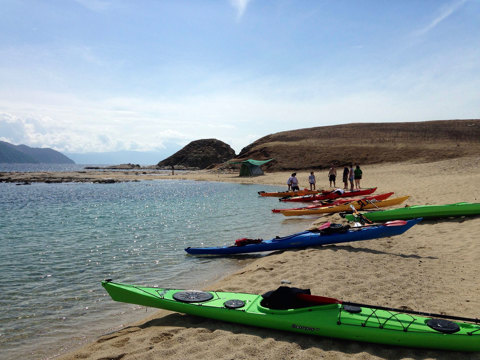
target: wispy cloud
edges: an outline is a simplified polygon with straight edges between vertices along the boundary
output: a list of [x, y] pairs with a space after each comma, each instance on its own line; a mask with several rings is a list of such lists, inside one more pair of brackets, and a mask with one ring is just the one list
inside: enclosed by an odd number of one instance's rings
[[230, 0], [231, 5], [234, 7], [237, 13], [237, 20], [240, 20], [244, 14], [246, 10], [248, 5], [251, 1], [252, 0]]
[[449, 17], [465, 4], [469, 0], [457, 0], [449, 4], [442, 6], [438, 11], [435, 18], [426, 26], [416, 31], [415, 33], [418, 37], [426, 34], [431, 31], [438, 26], [438, 25]]

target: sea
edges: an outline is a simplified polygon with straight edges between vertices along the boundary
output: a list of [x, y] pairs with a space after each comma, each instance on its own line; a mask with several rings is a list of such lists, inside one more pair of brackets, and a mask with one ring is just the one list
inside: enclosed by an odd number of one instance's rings
[[[101, 285], [101, 280], [108, 279], [131, 284], [189, 289], [201, 289], [238, 269], [246, 263], [265, 254], [230, 257], [196, 257], [187, 255], [183, 248], [190, 246], [215, 246], [233, 244], [235, 239], [245, 237], [268, 239], [300, 231], [309, 225], [301, 221], [292, 221], [270, 211], [279, 205], [277, 198], [265, 198], [258, 196], [258, 191], [278, 191], [284, 189], [278, 186], [250, 185], [216, 182], [173, 180], [166, 177], [159, 180], [108, 184], [74, 183], [20, 185], [0, 182], [0, 357], [5, 360], [24, 358], [29, 359], [50, 359], [153, 314], [156, 310], [112, 301]], [[20, 164], [16, 166], [1, 164], [0, 171], [72, 171], [84, 169], [82, 165], [50, 166]]]

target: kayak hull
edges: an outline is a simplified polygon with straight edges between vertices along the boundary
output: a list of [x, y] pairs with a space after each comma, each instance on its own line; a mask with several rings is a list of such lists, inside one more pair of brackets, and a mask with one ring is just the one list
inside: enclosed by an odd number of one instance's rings
[[460, 330], [453, 334], [446, 334], [430, 328], [426, 323], [431, 318], [368, 307], [361, 307], [354, 312], [345, 305], [337, 304], [316, 304], [298, 309], [273, 310], [262, 305], [263, 296], [253, 294], [222, 292], [199, 292], [160, 288], [154, 288], [114, 283], [110, 281], [103, 281], [102, 285], [112, 298], [116, 301], [158, 308], [222, 321], [313, 335], [375, 343], [413, 347], [463, 351], [480, 351], [480, 325], [458, 322]]
[[377, 188], [372, 188], [368, 189], [358, 190], [344, 192], [343, 194], [340, 194], [332, 192], [313, 195], [296, 196], [285, 198], [279, 199], [280, 201], [287, 202], [310, 202], [318, 200], [322, 200], [335, 199], [345, 197], [353, 197], [360, 196], [369, 195], [375, 192]]
[[379, 201], [374, 201], [360, 200], [345, 204], [315, 209], [307, 209], [284, 211], [281, 213], [285, 216], [293, 216], [316, 215], [321, 215], [327, 213], [332, 213], [346, 211], [350, 211], [352, 206], [357, 210], [375, 209], [376, 208], [392, 206], [400, 204], [406, 201], [410, 196], [405, 196], [396, 198]]
[[266, 192], [262, 191], [258, 192], [259, 195], [263, 197], [284, 197], [297, 196], [312, 195], [322, 193], [323, 190], [314, 190], [305, 189], [301, 190], [293, 191], [273, 192]]
[[347, 242], [359, 241], [399, 235], [403, 233], [422, 220], [420, 219], [413, 219], [402, 225], [392, 226], [378, 225], [356, 228], [352, 228], [345, 232], [340, 232], [328, 234], [324, 234], [317, 232], [306, 231], [283, 237], [269, 240], [265, 240], [259, 243], [249, 244], [242, 246], [234, 246], [212, 247], [195, 248], [189, 247], [184, 250], [191, 255], [229, 255], [291, 249], [301, 248]]
[[[386, 221], [399, 219], [406, 220], [421, 217], [425, 219], [443, 218], [448, 217], [480, 215], [480, 203], [473, 203], [461, 202], [463, 203], [458, 203], [442, 205], [419, 205], [381, 211], [370, 212], [362, 213], [365, 217], [374, 222]], [[346, 219], [350, 221], [356, 221], [355, 215], [351, 214], [346, 215]]]

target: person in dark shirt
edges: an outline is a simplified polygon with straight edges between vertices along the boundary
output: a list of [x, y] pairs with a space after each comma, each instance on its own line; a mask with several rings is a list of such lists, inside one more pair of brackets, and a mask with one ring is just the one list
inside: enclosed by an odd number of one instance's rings
[[347, 166], [345, 166], [343, 172], [343, 177], [344, 189], [347, 190], [348, 188], [349, 169]]
[[362, 170], [361, 170], [359, 165], [357, 164], [355, 169], [354, 172], [355, 185], [356, 189], [360, 189], [360, 181], [362, 178], [362, 174], [363, 174]]

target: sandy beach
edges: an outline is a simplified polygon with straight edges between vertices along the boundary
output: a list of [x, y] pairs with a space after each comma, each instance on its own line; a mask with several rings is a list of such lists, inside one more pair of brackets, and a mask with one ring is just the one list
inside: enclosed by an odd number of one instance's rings
[[[479, 235], [480, 221], [478, 217], [427, 221], [416, 226], [403, 235], [391, 238], [292, 251], [276, 252], [248, 264], [242, 269], [203, 289], [256, 293], [260, 294], [279, 287], [286, 279], [292, 286], [311, 289], [312, 294], [334, 297], [348, 301], [373, 304], [468, 317], [479, 317], [480, 301], [480, 284], [478, 275], [480, 267]], [[110, 334], [102, 336], [95, 341], [60, 357], [64, 360], [69, 359], [284, 359], [448, 359], [455, 357], [463, 359], [480, 359], [480, 354], [464, 354], [388, 346], [303, 335], [227, 323], [159, 310], [154, 316]], [[362, 187], [378, 187], [377, 193], [394, 191], [396, 196], [410, 195], [407, 205], [426, 204], [444, 204], [463, 201], [480, 202], [480, 156], [429, 163], [410, 163], [371, 165], [363, 167]], [[165, 176], [160, 178], [284, 185], [290, 173], [272, 173], [252, 178], [239, 178], [237, 174], [227, 174], [198, 171]], [[317, 188], [328, 188], [327, 171], [316, 172]], [[337, 214], [321, 218], [312, 217], [310, 221], [320, 223], [325, 221], [344, 222]], [[301, 187], [307, 185], [308, 171], [297, 172]], [[273, 209], [279, 204], [276, 198], [260, 198], [256, 201], [270, 201]], [[150, 175], [138, 173], [137, 179], [142, 180]], [[300, 220], [286, 218], [286, 222]]]

